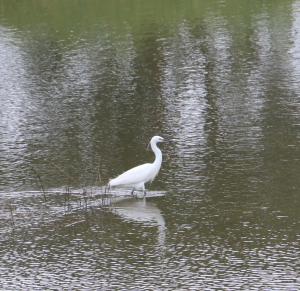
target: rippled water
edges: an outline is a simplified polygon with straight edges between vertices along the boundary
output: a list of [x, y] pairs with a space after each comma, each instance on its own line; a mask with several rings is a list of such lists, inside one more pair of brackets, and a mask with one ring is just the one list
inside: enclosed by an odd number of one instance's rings
[[[0, 289], [9, 290], [40, 289], [126, 290], [300, 290], [299, 244], [300, 170], [300, 1], [191, 1], [94, 1], [0, 1]], [[86, 201], [73, 193], [70, 198], [63, 193], [69, 187], [83, 191], [87, 187], [104, 185], [110, 178], [135, 165], [152, 159], [152, 153], [146, 151], [146, 145], [153, 134], [161, 134], [168, 142], [162, 145], [164, 161], [158, 178], [149, 186], [151, 190], [167, 191], [165, 196], [142, 199], [123, 199], [103, 208], [99, 197]], [[44, 196], [40, 186], [45, 190], [53, 189]]]

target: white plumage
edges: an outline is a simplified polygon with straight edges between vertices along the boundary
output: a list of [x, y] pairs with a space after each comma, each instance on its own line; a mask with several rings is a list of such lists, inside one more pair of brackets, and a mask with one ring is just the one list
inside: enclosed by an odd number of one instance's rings
[[145, 183], [152, 182], [157, 175], [160, 169], [162, 161], [162, 154], [160, 150], [157, 145], [157, 143], [165, 141], [162, 137], [158, 136], [153, 136], [150, 142], [151, 148], [155, 155], [155, 159], [153, 163], [147, 163], [140, 165], [128, 170], [117, 177], [109, 181], [108, 187], [128, 187], [132, 188], [132, 195], [135, 190], [141, 190], [145, 193]]

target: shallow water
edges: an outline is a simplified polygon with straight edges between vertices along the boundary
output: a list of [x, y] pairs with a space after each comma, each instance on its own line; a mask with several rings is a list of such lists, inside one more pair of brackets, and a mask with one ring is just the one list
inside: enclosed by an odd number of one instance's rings
[[[11, 290], [40, 289], [155, 290], [296, 290], [300, 289], [299, 245], [300, 169], [300, 40], [300, 1], [252, 1], [248, 3], [239, 1], [108, 1], [12, 1], [0, 0], [0, 289]], [[63, 191], [47, 194], [46, 203], [41, 189], [83, 189], [91, 185], [99, 186], [128, 168], [152, 159], [152, 153], [145, 150], [153, 134], [160, 134], [168, 141], [161, 146], [164, 160], [160, 174], [149, 187], [151, 191], [166, 191], [166, 196], [117, 201], [108, 207], [101, 207], [101, 198], [92, 200], [86, 206], [84, 199], [67, 201]]]

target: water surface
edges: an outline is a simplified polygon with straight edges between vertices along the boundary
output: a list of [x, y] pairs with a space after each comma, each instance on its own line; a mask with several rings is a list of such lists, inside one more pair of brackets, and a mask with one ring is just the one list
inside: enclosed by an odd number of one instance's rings
[[[83, 1], [0, 1], [0, 275], [0, 288], [7, 290], [25, 289], [172, 290], [176, 289], [191, 290], [300, 290], [299, 244], [300, 170], [300, 1], [295, 1], [195, 1]], [[150, 138], [157, 133], [168, 141], [162, 147], [164, 162], [158, 178], [149, 186], [151, 190], [167, 191], [166, 196], [141, 200], [131, 199], [120, 202], [105, 210], [95, 204], [89, 208], [65, 209], [65, 195], [49, 193], [45, 204], [43, 194], [32, 195], [34, 190], [72, 187], [83, 189], [88, 186], [103, 185], [112, 177], [133, 166], [153, 159], [152, 153], [145, 150]]]

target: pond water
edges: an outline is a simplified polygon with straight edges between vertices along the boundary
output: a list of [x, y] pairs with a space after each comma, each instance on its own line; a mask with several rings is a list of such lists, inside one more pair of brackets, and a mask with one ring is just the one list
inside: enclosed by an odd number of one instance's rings
[[[300, 210], [300, 2], [288, 0], [278, 1], [255, 1], [220, 0], [206, 1], [152, 0], [74, 1], [69, 0], [33, 1], [0, 1], [0, 290], [61, 290], [300, 290], [300, 284]], [[66, 210], [65, 194], [53, 191], [45, 197], [41, 189], [77, 188], [105, 185], [109, 179], [129, 168], [153, 159], [153, 154], [145, 149], [151, 137], [157, 133], [168, 141], [162, 145], [163, 163], [159, 175], [149, 187], [150, 191], [166, 191], [166, 195], [161, 197], [122, 200], [105, 209], [96, 204]]]

